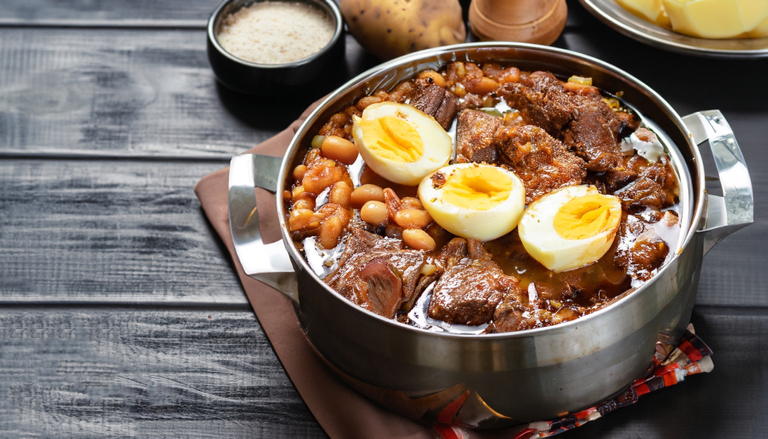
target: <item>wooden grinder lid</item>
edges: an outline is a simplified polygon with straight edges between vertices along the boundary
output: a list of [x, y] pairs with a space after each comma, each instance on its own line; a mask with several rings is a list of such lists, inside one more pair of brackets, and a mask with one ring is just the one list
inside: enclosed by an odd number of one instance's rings
[[549, 45], [557, 39], [565, 27], [567, 16], [567, 8], [565, 0], [473, 0], [469, 9], [469, 20], [472, 31], [480, 40], [513, 41]]

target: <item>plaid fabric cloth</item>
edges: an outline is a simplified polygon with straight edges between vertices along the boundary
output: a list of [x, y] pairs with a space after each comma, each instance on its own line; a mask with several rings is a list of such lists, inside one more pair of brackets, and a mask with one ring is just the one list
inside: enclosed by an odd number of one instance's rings
[[[689, 375], [710, 372], [714, 366], [711, 358], [712, 350], [695, 334], [693, 325], [689, 325], [679, 344], [675, 346], [657, 342], [656, 351], [649, 372], [634, 381], [622, 395], [576, 413], [569, 414], [560, 418], [546, 421], [533, 422], [519, 427], [509, 432], [512, 439], [528, 439], [549, 437], [575, 428], [600, 418], [617, 409], [636, 403], [640, 397], [650, 392], [682, 382]], [[469, 431], [462, 427], [450, 425], [450, 417], [447, 412], [441, 423], [434, 424], [433, 428], [443, 439], [462, 439], [470, 436]], [[457, 401], [456, 413], [460, 407], [462, 401]]]

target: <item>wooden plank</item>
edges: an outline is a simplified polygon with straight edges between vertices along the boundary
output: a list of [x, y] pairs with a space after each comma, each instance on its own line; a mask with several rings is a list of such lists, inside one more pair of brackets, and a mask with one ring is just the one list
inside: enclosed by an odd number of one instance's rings
[[[64, 156], [175, 157], [226, 158], [265, 140], [289, 124], [314, 100], [333, 90], [334, 86], [318, 87], [314, 95], [288, 99], [273, 99], [267, 104], [261, 99], [235, 93], [217, 84], [207, 60], [204, 31], [200, 30], [106, 29], [81, 29], [77, 32], [59, 28], [0, 28], [0, 65], [4, 69], [0, 78], [0, 156]], [[356, 43], [351, 35], [347, 35], [346, 63], [338, 69], [339, 83], [379, 63]]]
[[[102, 0], [100, 8], [94, 8], [92, 3], [81, 0], [66, 0], [54, 2], [46, 0], [6, 0], [0, 4], [0, 25], [49, 26], [102, 26], [191, 27], [203, 28], [212, 12], [220, 2], [219, 0], [194, 0], [190, 1], [174, 0], [159, 2], [140, 0]], [[588, 13], [574, 0], [568, 0], [569, 12], [567, 27], [578, 26], [583, 23], [583, 15]], [[460, 0], [466, 21], [470, 0]]]
[[[234, 93], [217, 85], [207, 61], [202, 31], [121, 30], [89, 29], [74, 33], [64, 29], [38, 29], [0, 28], [0, 65], [4, 66], [0, 80], [0, 155], [33, 156], [62, 154], [167, 158], [178, 157], [226, 158], [268, 138], [294, 120], [313, 99], [278, 99], [271, 103]], [[656, 50], [617, 34], [591, 17], [594, 26], [578, 27], [563, 36], [557, 45], [601, 58], [627, 70], [656, 89], [682, 114], [704, 109], [720, 108], [732, 122], [751, 163], [764, 163], [765, 151], [760, 147], [763, 134], [761, 121], [768, 117], [768, 111], [753, 97], [768, 92], [768, 86], [758, 74], [741, 74], [740, 87], [718, 87], [725, 79], [709, 60], [689, 57], [684, 64], [677, 63], [679, 55]], [[347, 58], [338, 75], [345, 79], [377, 63], [376, 59], [368, 55], [348, 36]], [[730, 61], [735, 71], [756, 72], [768, 68], [768, 60]], [[334, 87], [318, 88], [316, 98]], [[659, 70], [661, 65], [675, 65], [676, 69]], [[707, 92], [692, 93], [690, 86]]]
[[[204, 217], [191, 187], [203, 176], [224, 166], [220, 163], [58, 160], [53, 161], [16, 160], [0, 162], [0, 200], [3, 250], [0, 254], [0, 303], [92, 302], [113, 303], [182, 303], [195, 304], [213, 302], [225, 305], [246, 306], [246, 299], [217, 236]], [[756, 223], [723, 241], [705, 257], [697, 303], [704, 305], [768, 306], [768, 299], [763, 286], [768, 284], [768, 273], [764, 268], [764, 248], [768, 247], [768, 213], [759, 205]], [[768, 173], [753, 174], [756, 188], [768, 188]]]
[[318, 438], [326, 436], [294, 388], [252, 313], [247, 312], [187, 311], [126, 311], [56, 309], [52, 310], [0, 310], [0, 396], [0, 437], [233, 437]]
[[0, 220], [0, 303], [45, 303], [82, 302], [155, 304], [162, 303], [190, 304], [213, 303], [247, 309], [247, 301], [232, 267], [228, 255], [202, 213], [192, 187], [203, 176], [225, 165], [217, 163], [164, 163], [133, 161], [0, 161]]
[[[170, 436], [175, 437], [322, 437], [322, 432], [295, 391], [251, 313], [204, 311], [129, 311], [88, 309], [18, 309], [0, 311], [0, 395], [0, 435], [22, 437]], [[768, 427], [768, 374], [768, 352], [764, 348], [768, 331], [768, 313], [697, 307], [693, 319], [698, 334], [714, 349], [714, 372], [690, 377], [682, 384], [644, 396], [637, 404], [621, 409], [570, 433], [573, 437], [698, 437], [749, 436]]]
[[115, 0], [100, 1], [98, 7], [92, 2], [80, 0], [67, 0], [54, 2], [46, 0], [5, 0], [0, 5], [0, 25], [18, 25], [89, 26], [100, 25], [121, 26], [178, 26], [203, 28], [214, 9], [220, 4], [220, 0], [170, 0], [161, 2], [142, 0], [119, 1]]
[[[226, 159], [267, 139], [287, 126], [312, 102], [335, 88], [332, 84], [317, 87], [314, 94], [295, 98], [257, 98], [236, 93], [217, 84], [207, 59], [204, 32], [200, 30], [188, 31], [88, 29], [75, 32], [65, 29], [0, 28], [0, 154], [7, 156], [71, 155], [127, 157], [190, 158]], [[360, 48], [353, 45], [348, 51], [347, 64], [338, 67], [340, 81], [370, 64], [369, 58], [360, 59]]]
[[696, 331], [713, 350], [714, 369], [711, 373], [688, 377], [684, 382], [667, 389], [662, 389], [642, 397], [635, 405], [621, 409], [575, 430], [567, 437], [580, 438], [670, 438], [674, 437], [717, 438], [725, 436], [748, 437], [752, 436], [759, 437], [768, 427], [768, 395], [765, 391], [768, 385], [768, 350], [764, 349], [768, 332], [768, 316], [764, 311], [750, 311], [705, 307], [694, 308], [693, 321]]

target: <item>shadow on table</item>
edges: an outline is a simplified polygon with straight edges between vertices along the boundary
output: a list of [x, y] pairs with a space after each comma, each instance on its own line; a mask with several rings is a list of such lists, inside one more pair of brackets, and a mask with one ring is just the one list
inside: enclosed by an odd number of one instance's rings
[[236, 92], [216, 82], [217, 93], [225, 109], [239, 121], [252, 128], [262, 130], [271, 130], [276, 132], [282, 130], [299, 117], [304, 110], [313, 102], [323, 96], [319, 93], [295, 96], [282, 96], [266, 97], [250, 95]]

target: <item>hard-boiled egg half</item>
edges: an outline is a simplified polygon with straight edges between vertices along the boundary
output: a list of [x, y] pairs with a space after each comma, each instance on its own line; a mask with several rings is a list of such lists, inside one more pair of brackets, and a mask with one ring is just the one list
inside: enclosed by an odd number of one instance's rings
[[393, 182], [406, 185], [417, 185], [425, 176], [447, 164], [452, 152], [452, 140], [445, 130], [430, 116], [410, 105], [388, 102], [382, 102], [367, 106], [360, 117], [354, 117], [353, 136], [357, 147], [366, 164], [377, 174]]
[[519, 235], [525, 248], [530, 255], [547, 268], [555, 272], [560, 272], [589, 265], [600, 259], [611, 247], [621, 220], [621, 203], [618, 197], [600, 194], [594, 186], [579, 185], [564, 188], [551, 192], [534, 202], [526, 209], [518, 226]]
[[486, 241], [505, 235], [516, 227], [525, 208], [525, 188], [519, 177], [512, 172], [503, 168], [490, 165], [474, 163], [463, 163], [444, 167], [423, 180], [419, 186], [418, 193], [420, 200], [435, 222], [453, 234], [463, 237]]

